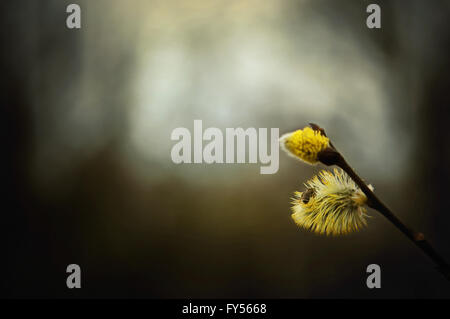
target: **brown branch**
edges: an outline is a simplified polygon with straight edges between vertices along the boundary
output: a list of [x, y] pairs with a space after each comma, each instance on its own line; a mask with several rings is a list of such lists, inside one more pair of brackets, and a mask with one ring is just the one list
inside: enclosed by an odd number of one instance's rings
[[[450, 267], [443, 257], [436, 252], [436, 251], [426, 239], [423, 233], [413, 231], [397, 218], [393, 213], [374, 193], [351, 167], [330, 141], [329, 142], [329, 147], [319, 153], [318, 156], [319, 161], [326, 165], [337, 165], [345, 171], [361, 189], [368, 199], [368, 206], [378, 211], [386, 218], [418, 247], [434, 262], [439, 272], [444, 275], [446, 279], [450, 281]], [[325, 130], [318, 125], [313, 123], [310, 123], [311, 128], [323, 135], [326, 136]]]
[[[327, 166], [336, 165], [343, 169], [353, 180], [359, 187], [367, 197], [367, 205], [376, 210], [385, 217], [418, 247], [434, 262], [438, 271], [445, 276], [446, 279], [450, 281], [450, 267], [442, 256], [438, 254], [431, 244], [426, 240], [424, 234], [416, 232], [409, 228], [402, 222], [394, 214], [374, 193], [351, 167], [330, 141], [329, 142], [329, 146], [318, 154], [318, 160]], [[312, 129], [319, 132], [324, 136], [327, 136], [324, 129], [318, 125], [313, 123], [309, 123]]]
[[431, 245], [425, 238], [425, 236], [421, 233], [413, 231], [397, 218], [393, 213], [373, 192], [351, 167], [337, 150], [333, 148], [336, 153], [334, 155], [337, 160], [335, 164], [344, 170], [354, 181], [361, 189], [368, 198], [368, 206], [378, 211], [392, 223], [398, 229], [406, 236], [430, 258], [436, 265], [439, 272], [445, 276], [447, 280], [450, 280], [450, 267], [443, 257], [437, 253], [435, 249]]

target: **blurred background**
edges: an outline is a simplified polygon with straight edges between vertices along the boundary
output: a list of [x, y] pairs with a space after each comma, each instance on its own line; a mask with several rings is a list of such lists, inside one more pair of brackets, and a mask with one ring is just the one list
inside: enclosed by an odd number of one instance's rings
[[[296, 227], [290, 218], [290, 196], [323, 167], [306, 166], [280, 152], [280, 169], [276, 175], [259, 175], [260, 164], [174, 164], [170, 157], [172, 129], [182, 126], [192, 130], [194, 118], [203, 120], [203, 127], [278, 127], [281, 134], [314, 122], [322, 126], [353, 167], [374, 187], [377, 193], [407, 225], [424, 232], [439, 252], [450, 261], [448, 196], [450, 175], [449, 91], [450, 1], [376, 1], [381, 7], [381, 29], [366, 28], [366, 6], [374, 1], [214, 0], [166, 1], [160, 0], [34, 1], [1, 1], [1, 85], [3, 152], [2, 256], [1, 297], [28, 297], [263, 298], [450, 298], [450, 286], [434, 268], [432, 262], [380, 215], [372, 210], [368, 229], [343, 237], [321, 237]], [[66, 29], [66, 6], [74, 1], [81, 6], [82, 29]], [[366, 267], [373, 262], [382, 266], [381, 290], [366, 288]], [[82, 289], [66, 289], [66, 266], [73, 263], [81, 265]]]

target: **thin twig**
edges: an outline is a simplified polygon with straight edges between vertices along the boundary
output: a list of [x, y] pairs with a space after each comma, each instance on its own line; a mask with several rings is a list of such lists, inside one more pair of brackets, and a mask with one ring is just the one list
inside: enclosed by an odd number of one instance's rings
[[368, 198], [368, 206], [378, 211], [385, 217], [427, 255], [436, 265], [438, 271], [446, 277], [446, 279], [450, 281], [450, 267], [443, 257], [436, 252], [436, 251], [426, 239], [422, 233], [413, 231], [397, 218], [393, 213], [373, 192], [351, 167], [337, 150], [333, 146], [333, 148], [337, 153], [337, 160], [335, 164], [343, 169], [355, 182], [361, 189]]

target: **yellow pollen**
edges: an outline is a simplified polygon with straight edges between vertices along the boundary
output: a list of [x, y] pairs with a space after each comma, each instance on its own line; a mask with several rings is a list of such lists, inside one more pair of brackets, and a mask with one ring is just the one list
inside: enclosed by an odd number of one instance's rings
[[318, 163], [318, 154], [329, 146], [329, 139], [318, 131], [316, 131], [309, 127], [306, 127], [302, 130], [298, 130], [290, 134], [285, 135], [281, 140], [285, 149], [293, 155], [302, 160], [308, 163], [313, 164]]
[[332, 172], [324, 170], [305, 183], [308, 193], [304, 192], [295, 192], [292, 201], [292, 217], [295, 223], [299, 226], [319, 234], [336, 235], [341, 235], [356, 231], [367, 225], [366, 218], [366, 210], [367, 198], [348, 175], [341, 170], [336, 169]]

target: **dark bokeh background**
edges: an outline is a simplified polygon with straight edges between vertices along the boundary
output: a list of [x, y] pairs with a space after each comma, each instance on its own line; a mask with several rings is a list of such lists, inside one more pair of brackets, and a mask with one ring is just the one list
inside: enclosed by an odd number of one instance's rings
[[[289, 218], [290, 195], [321, 167], [308, 167], [280, 154], [280, 171], [274, 175], [259, 175], [259, 165], [174, 165], [170, 159], [170, 132], [177, 127], [192, 127], [194, 119], [202, 119], [205, 127], [280, 127], [280, 133], [302, 127], [311, 121], [321, 124], [357, 171], [375, 186], [376, 192], [412, 228], [423, 231], [438, 250], [450, 261], [450, 216], [447, 204], [450, 178], [449, 111], [450, 1], [376, 1], [382, 8], [382, 30], [369, 30], [365, 25], [367, 1], [88, 1], [76, 1], [82, 8], [82, 30], [68, 30], [65, 25], [67, 1], [18, 1], [0, 2], [3, 156], [2, 255], [1, 297], [151, 297], [398, 298], [449, 298], [450, 287], [421, 252], [375, 211], [366, 230], [341, 238], [320, 237], [297, 228]], [[82, 267], [82, 290], [67, 290], [65, 267], [74, 262]], [[382, 270], [382, 289], [370, 290], [365, 286], [367, 264], [378, 263]]]

